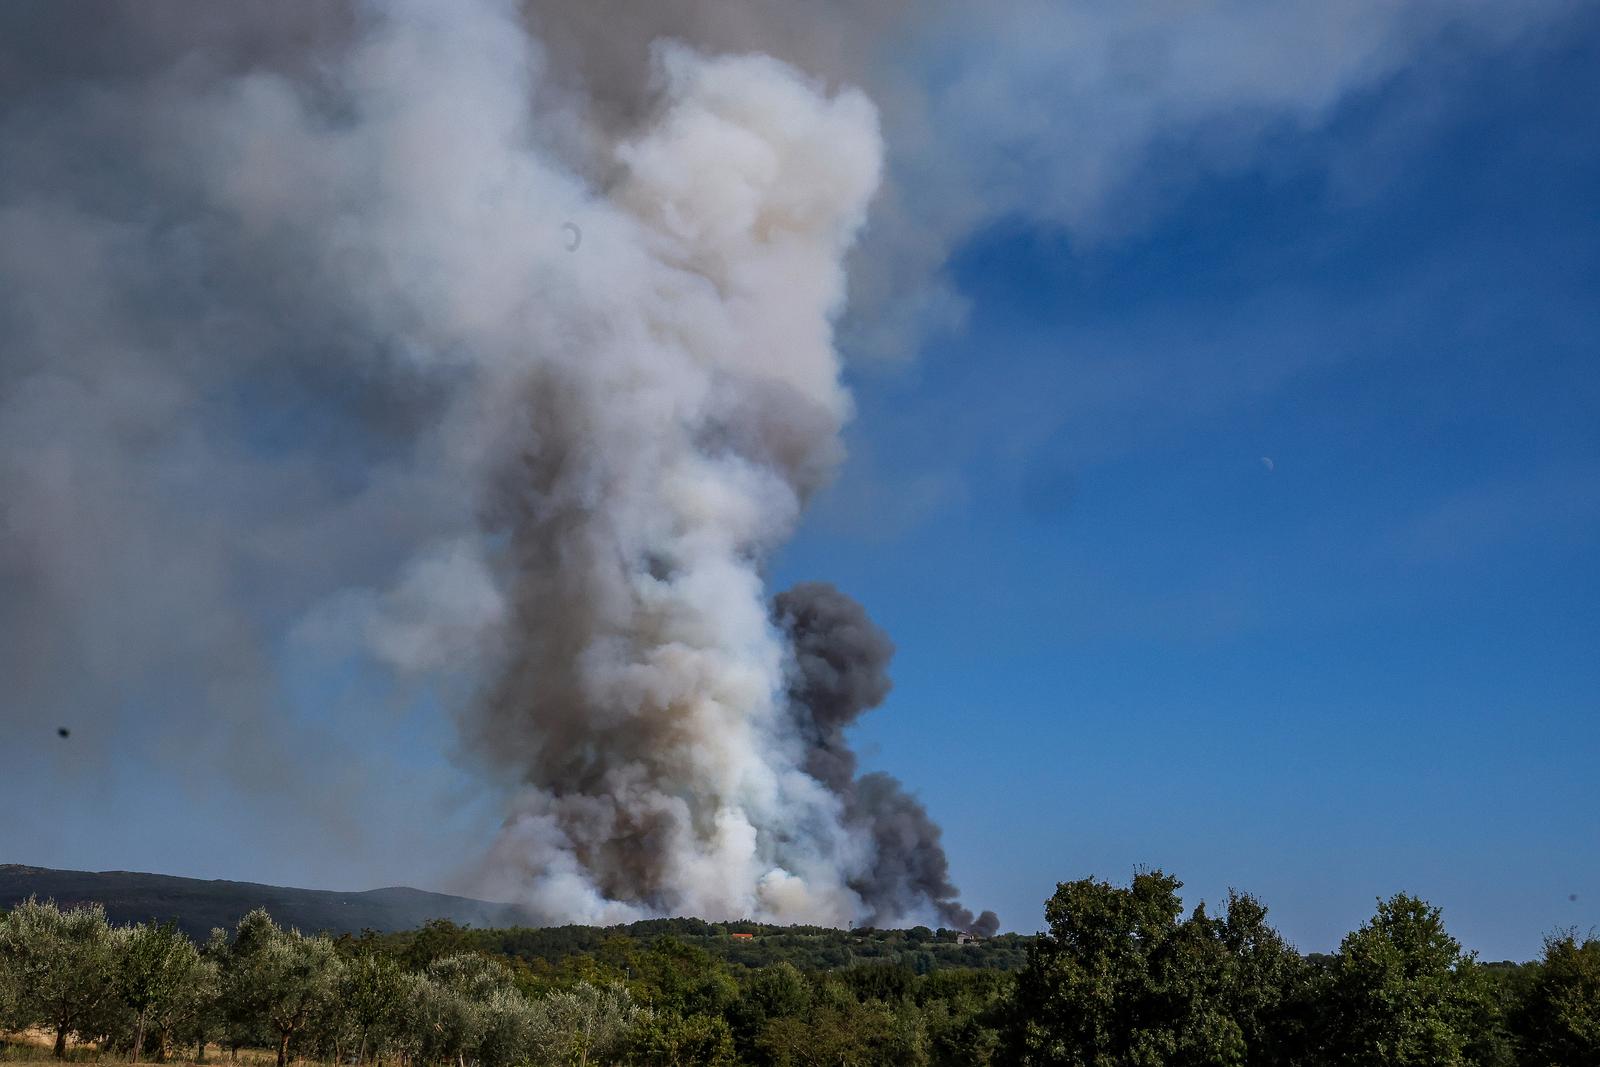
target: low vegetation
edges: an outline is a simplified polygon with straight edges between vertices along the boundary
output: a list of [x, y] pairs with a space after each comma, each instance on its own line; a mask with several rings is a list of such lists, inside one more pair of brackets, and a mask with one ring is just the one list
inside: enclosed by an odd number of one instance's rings
[[400, 1067], [512, 1067], [516, 1065], [1083, 1065], [1295, 1065], [1600, 1067], [1600, 941], [1565, 933], [1548, 939], [1542, 961], [1481, 965], [1447, 934], [1439, 910], [1405, 894], [1389, 899], [1330, 956], [1301, 956], [1266, 923], [1266, 910], [1250, 896], [1232, 895], [1219, 915], [1181, 909], [1178, 881], [1157, 871], [1138, 874], [1127, 887], [1089, 879], [1062, 884], [1046, 906], [1047, 931], [1034, 938], [1006, 936], [972, 944], [951, 930], [849, 931], [663, 920], [613, 928], [475, 930], [439, 920], [412, 932], [331, 938], [282, 928], [262, 909], [197, 944], [169, 924], [112, 925], [97, 904], [64, 909], [29, 899], [0, 918], [0, 1030], [13, 1035], [8, 1060], [40, 1057], [282, 1064], [296, 1061]]

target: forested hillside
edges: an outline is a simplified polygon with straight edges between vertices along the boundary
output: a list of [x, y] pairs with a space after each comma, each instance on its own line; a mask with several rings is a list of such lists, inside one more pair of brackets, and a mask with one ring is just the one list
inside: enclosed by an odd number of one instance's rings
[[436, 918], [480, 926], [512, 926], [527, 920], [518, 907], [400, 887], [348, 893], [122, 871], [96, 872], [61, 870], [0, 863], [0, 909], [12, 907], [31, 896], [63, 903], [99, 903], [113, 923], [172, 922], [193, 939], [204, 939], [213, 927], [231, 927], [254, 908], [266, 908], [280, 921], [303, 930], [334, 934], [413, 929]]

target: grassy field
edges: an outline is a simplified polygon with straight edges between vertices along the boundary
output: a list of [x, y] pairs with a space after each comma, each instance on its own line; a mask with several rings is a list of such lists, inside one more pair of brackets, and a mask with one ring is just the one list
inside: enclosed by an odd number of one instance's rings
[[[60, 1062], [52, 1058], [49, 1046], [40, 1047], [7, 1043], [0, 1046], [0, 1063], [11, 1066], [34, 1065], [38, 1067], [59, 1067]], [[68, 1062], [76, 1064], [127, 1064], [125, 1054], [104, 1054], [91, 1044], [69, 1048]], [[270, 1051], [264, 1050], [241, 1050], [235, 1063], [239, 1067], [273, 1067], [276, 1058]], [[206, 1062], [199, 1067], [231, 1067], [227, 1052], [213, 1047], [208, 1050]], [[185, 1055], [169, 1057], [165, 1062], [169, 1067], [196, 1064], [190, 1048]], [[141, 1059], [141, 1063], [154, 1062]]]
[[[60, 1063], [51, 1056], [53, 1042], [49, 1034], [35, 1031], [6, 1035], [0, 1042], [0, 1063], [8, 1065], [36, 1065], [40, 1067], [53, 1067]], [[265, 1049], [241, 1049], [231, 1062], [225, 1049], [213, 1045], [208, 1048], [205, 1067], [245, 1067], [273, 1067], [276, 1061], [274, 1053]], [[127, 1062], [125, 1054], [105, 1053], [92, 1043], [68, 1043], [68, 1062], [84, 1064], [119, 1064]], [[173, 1067], [195, 1064], [192, 1047], [168, 1058], [165, 1062]]]

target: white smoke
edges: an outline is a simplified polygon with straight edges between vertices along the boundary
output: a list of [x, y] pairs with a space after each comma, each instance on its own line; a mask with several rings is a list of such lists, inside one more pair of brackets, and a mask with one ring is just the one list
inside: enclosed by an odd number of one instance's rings
[[807, 494], [825, 479], [840, 453], [836, 435], [847, 412], [829, 325], [845, 292], [842, 260], [879, 178], [879, 145], [873, 109], [858, 93], [825, 96], [782, 65], [764, 58], [707, 59], [672, 48], [660, 52], [666, 107], [655, 126], [617, 151], [623, 174], [605, 209], [611, 240], [599, 293], [573, 292], [578, 339], [539, 352], [530, 375], [502, 385], [537, 412], [501, 477], [507, 576], [515, 609], [503, 671], [483, 716], [469, 719], [480, 753], [527, 780], [489, 868], [492, 890], [526, 898], [540, 914], [606, 922], [648, 914], [748, 915], [839, 924], [863, 911], [847, 880], [871, 856], [843, 827], [838, 799], [802, 770], [805, 753], [784, 705], [784, 648], [769, 621], [760, 562], [790, 533]]
[[[769, 619], [760, 563], [791, 532], [806, 496], [826, 478], [839, 457], [838, 432], [848, 411], [830, 326], [844, 299], [843, 261], [879, 179], [880, 145], [873, 106], [857, 92], [827, 94], [775, 60], [658, 50], [663, 111], [643, 134], [616, 147], [614, 185], [595, 191], [559, 162], [534, 122], [539, 58], [507, 3], [393, 4], [350, 52], [327, 101], [272, 75], [235, 80], [191, 105], [183, 136], [211, 146], [202, 192], [252, 244], [279, 248], [333, 306], [329, 315], [382, 342], [384, 360], [449, 382], [432, 463], [474, 487], [487, 521], [475, 547], [458, 532], [428, 548], [385, 593], [346, 593], [313, 616], [364, 635], [378, 658], [411, 671], [434, 670], [487, 643], [488, 699], [462, 713], [472, 755], [518, 785], [513, 813], [483, 875], [489, 891], [529, 902], [541, 918], [599, 921], [673, 912], [841, 923], [863, 911], [847, 882], [870, 859], [869, 844], [844, 828], [838, 799], [802, 770], [804, 751], [785, 708], [785, 650]], [[586, 235], [579, 251], [568, 252], [562, 229], [571, 221]]]

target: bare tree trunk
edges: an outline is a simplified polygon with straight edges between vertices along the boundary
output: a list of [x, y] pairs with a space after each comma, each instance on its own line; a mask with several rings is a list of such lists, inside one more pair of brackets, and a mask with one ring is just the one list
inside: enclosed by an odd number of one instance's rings
[[287, 1067], [288, 1059], [288, 1048], [290, 1040], [290, 1033], [286, 1031], [281, 1035], [277, 1055], [277, 1067]]
[[62, 1060], [66, 1059], [66, 1044], [67, 1028], [65, 1024], [59, 1024], [56, 1029], [56, 1035], [54, 1045], [53, 1054], [56, 1059]]
[[130, 1057], [130, 1063], [137, 1063], [142, 1050], [145, 1033], [146, 1021], [146, 1011], [141, 1009], [138, 1018], [133, 1046]]

